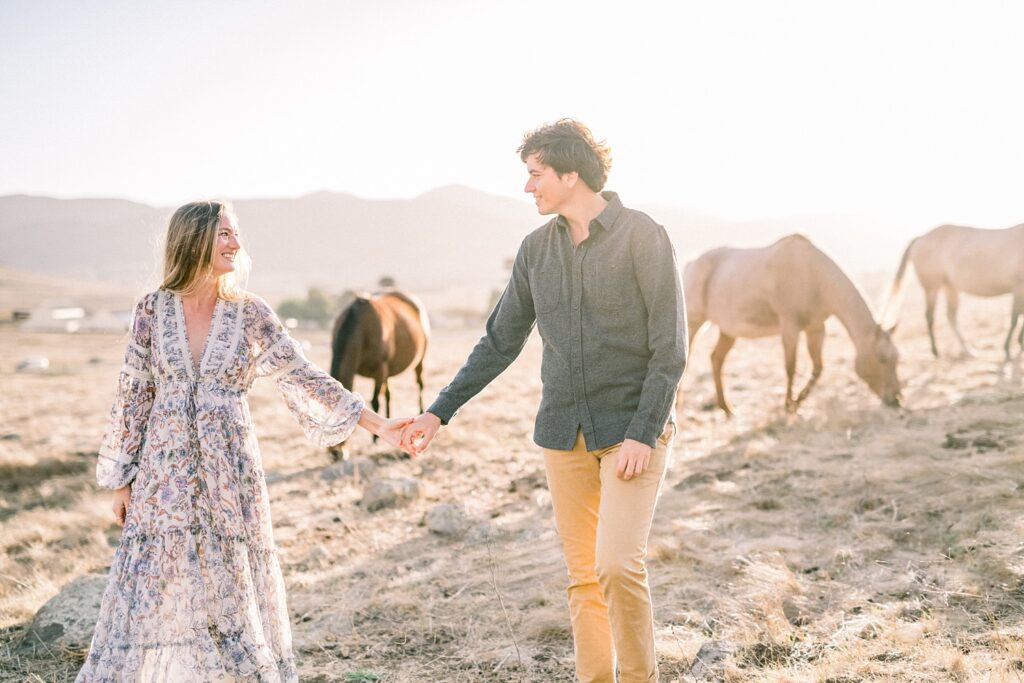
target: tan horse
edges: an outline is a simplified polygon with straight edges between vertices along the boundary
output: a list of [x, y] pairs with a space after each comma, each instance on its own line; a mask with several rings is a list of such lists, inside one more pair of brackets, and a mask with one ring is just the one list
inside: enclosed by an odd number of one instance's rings
[[[356, 374], [375, 380], [371, 404], [373, 411], [378, 411], [382, 391], [385, 399], [385, 416], [390, 417], [391, 392], [388, 379], [413, 366], [419, 391], [419, 411], [423, 413], [423, 365], [430, 334], [430, 326], [425, 307], [416, 297], [399, 290], [391, 289], [368, 296], [358, 295], [339, 315], [334, 326], [332, 346], [331, 375], [351, 391]], [[345, 444], [329, 449], [335, 457], [346, 457]]]
[[[1024, 311], [1024, 224], [1006, 229], [992, 230], [950, 225], [940, 226], [912, 240], [903, 254], [892, 288], [884, 319], [898, 315], [899, 302], [908, 263], [912, 263], [925, 293], [927, 325], [933, 354], [939, 356], [934, 334], [934, 311], [939, 290], [945, 293], [947, 318], [960, 344], [963, 355], [973, 355], [957, 323], [959, 292], [981, 297], [1013, 294], [1010, 329], [1003, 345], [1008, 359], [1015, 329]], [[1024, 325], [1017, 342], [1024, 351]]]
[[[691, 343], [699, 328], [707, 321], [719, 327], [719, 340], [711, 355], [718, 406], [731, 416], [733, 412], [724, 395], [722, 373], [725, 358], [737, 339], [782, 335], [787, 377], [785, 407], [792, 412], [806, 399], [822, 372], [822, 349], [825, 336], [825, 321], [834, 314], [846, 328], [856, 348], [855, 371], [887, 406], [899, 406], [900, 386], [896, 371], [898, 352], [890, 337], [875, 321], [867, 305], [855, 286], [832, 260], [801, 235], [789, 235], [767, 247], [751, 249], [720, 248], [707, 252], [685, 266], [683, 278]], [[813, 365], [812, 374], [805, 387], [793, 399], [793, 385], [800, 332], [805, 332], [807, 348]]]

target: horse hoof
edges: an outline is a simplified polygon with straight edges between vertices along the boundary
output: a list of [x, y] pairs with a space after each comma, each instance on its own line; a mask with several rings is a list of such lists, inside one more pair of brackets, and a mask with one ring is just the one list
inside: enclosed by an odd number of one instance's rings
[[331, 447], [333, 448], [329, 448], [329, 453], [331, 457], [332, 462], [336, 463], [343, 461], [348, 460], [349, 454], [347, 449], [343, 448], [335, 448]]

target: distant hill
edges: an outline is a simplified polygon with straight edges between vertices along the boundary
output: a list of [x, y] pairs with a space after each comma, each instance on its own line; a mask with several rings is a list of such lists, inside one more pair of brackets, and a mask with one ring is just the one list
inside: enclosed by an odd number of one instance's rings
[[93, 309], [101, 308], [122, 309], [130, 307], [132, 300], [132, 292], [126, 288], [106, 283], [75, 280], [52, 276], [0, 266], [0, 320], [7, 319], [13, 310], [28, 311], [41, 304], [60, 305], [75, 305]]
[[[312, 284], [336, 291], [351, 288], [373, 288], [381, 276], [390, 275], [401, 285], [420, 290], [460, 287], [494, 287], [507, 276], [506, 262], [514, 256], [523, 237], [545, 221], [527, 201], [487, 194], [465, 186], [441, 187], [411, 199], [373, 200], [336, 192], [319, 192], [295, 198], [248, 199], [235, 202], [243, 234], [255, 262], [250, 288], [270, 298], [299, 294]], [[120, 199], [62, 199], [17, 195], [0, 197], [0, 265], [74, 279], [110, 282], [136, 291], [154, 281], [160, 240], [173, 207], [155, 207]], [[885, 263], [877, 263], [880, 230], [829, 217], [737, 223], [725, 221], [671, 206], [638, 206], [667, 227], [682, 261], [721, 244], [761, 245], [789, 232], [800, 231], [815, 239], [843, 265], [861, 270], [888, 267], [898, 259], [898, 244], [885, 244]]]

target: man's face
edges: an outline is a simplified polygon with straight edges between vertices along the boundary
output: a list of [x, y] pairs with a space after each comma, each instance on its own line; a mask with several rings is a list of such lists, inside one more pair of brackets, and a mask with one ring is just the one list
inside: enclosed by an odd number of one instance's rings
[[541, 162], [536, 153], [528, 156], [526, 162], [529, 178], [523, 191], [533, 195], [539, 213], [543, 215], [558, 213], [570, 198], [579, 174], [575, 172], [559, 175], [553, 168]]

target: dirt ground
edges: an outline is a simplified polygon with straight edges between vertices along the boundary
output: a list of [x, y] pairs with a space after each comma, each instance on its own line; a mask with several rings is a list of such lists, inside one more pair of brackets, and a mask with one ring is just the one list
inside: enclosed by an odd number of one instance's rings
[[[707, 358], [716, 332], [699, 336], [680, 394], [680, 428], [651, 537], [649, 563], [663, 681], [681, 681], [697, 651], [710, 640], [732, 647], [723, 676], [728, 681], [1020, 681], [1024, 676], [1024, 486], [1021, 365], [1001, 361], [1009, 301], [965, 299], [962, 306], [963, 325], [977, 345], [977, 358], [959, 359], [944, 319], [939, 323], [941, 359], [931, 357], [918, 303], [910, 300], [898, 333], [905, 408], [886, 409], [853, 374], [853, 348], [839, 324], [830, 324], [824, 377], [797, 416], [784, 413], [782, 353], [778, 339], [738, 342], [726, 366], [726, 386], [738, 416], [730, 421], [710, 406], [714, 395]], [[427, 455], [411, 461], [359, 434], [353, 456], [373, 459], [377, 476], [415, 477], [421, 496], [405, 506], [371, 513], [358, 506], [366, 478], [323, 478], [330, 457], [309, 445], [268, 382], [255, 386], [250, 401], [270, 482], [276, 536], [286, 579], [302, 680], [361, 682], [572, 681], [571, 643], [564, 589], [566, 581], [532, 424], [539, 395], [539, 343], [534, 337], [519, 360], [441, 432]], [[18, 658], [12, 648], [35, 611], [77, 575], [106, 568], [118, 539], [105, 494], [93, 485], [93, 467], [123, 348], [123, 336], [26, 334], [0, 329], [0, 680], [71, 681], [84, 653], [67, 651], [46, 659]], [[455, 372], [479, 335], [478, 329], [437, 331], [427, 367], [427, 402]], [[425, 512], [442, 501], [462, 504], [474, 521], [468, 536], [455, 541], [432, 534], [424, 524]], [[394, 381], [394, 412], [415, 413], [416, 395], [411, 375]], [[302, 333], [313, 361], [328, 362], [327, 333]], [[43, 374], [16, 373], [16, 362], [33, 354], [51, 359]], [[801, 351], [802, 377], [809, 364]]]

